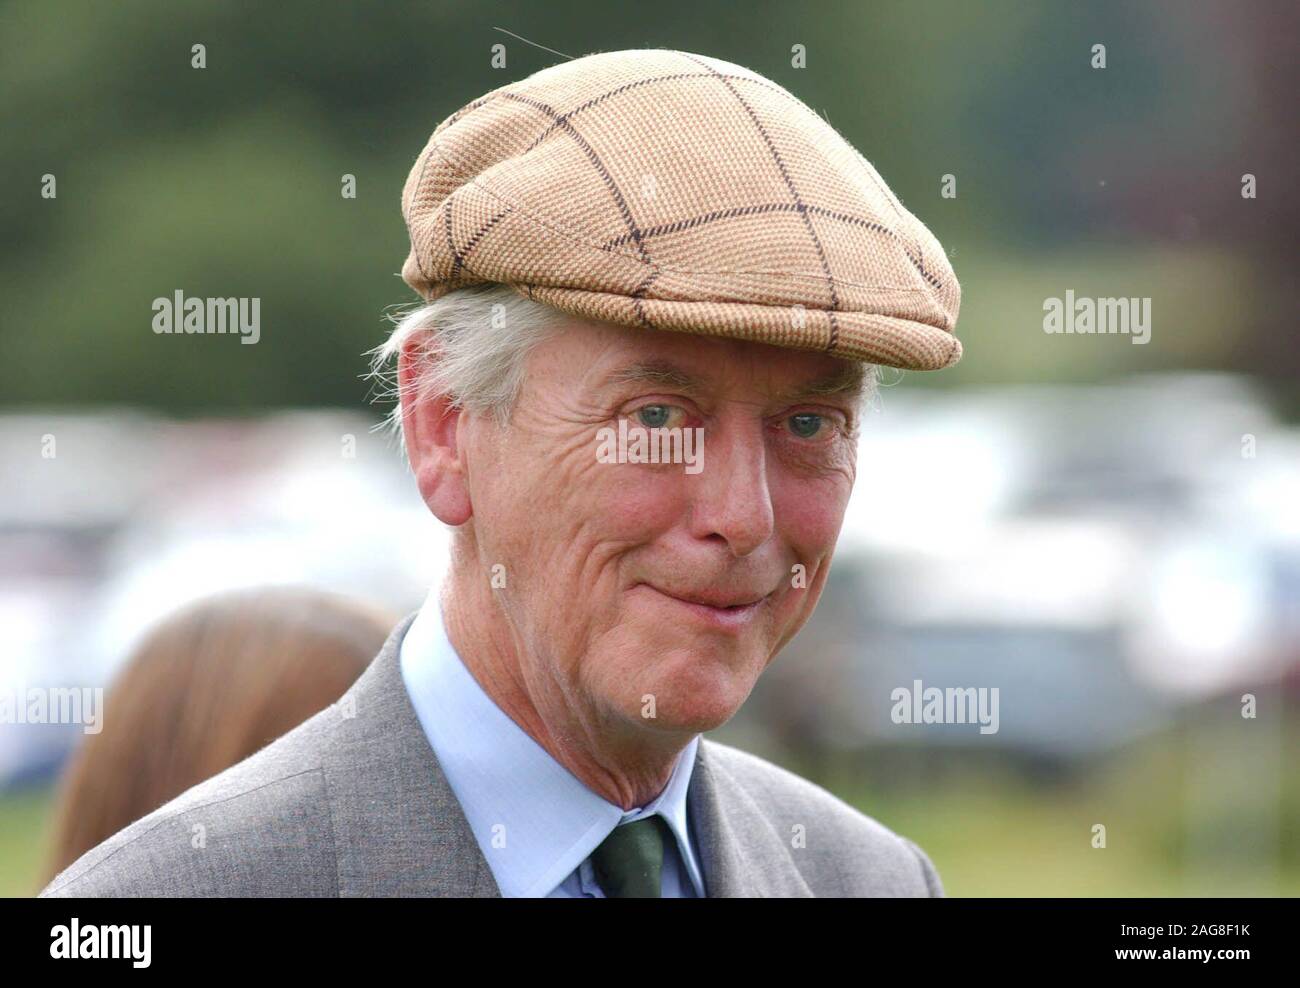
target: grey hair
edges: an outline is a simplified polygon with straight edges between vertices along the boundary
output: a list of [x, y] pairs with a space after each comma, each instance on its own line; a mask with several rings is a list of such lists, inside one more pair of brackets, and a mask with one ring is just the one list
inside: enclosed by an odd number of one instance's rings
[[[505, 426], [521, 388], [526, 355], [567, 317], [562, 312], [521, 295], [505, 284], [487, 283], [459, 289], [391, 318], [397, 324], [385, 342], [368, 353], [371, 359], [369, 376], [375, 386], [375, 399], [396, 402], [386, 418], [387, 429], [402, 439], [402, 405], [440, 394], [450, 395], [455, 406], [492, 414]], [[414, 389], [402, 394], [397, 375], [397, 357], [410, 340], [420, 340], [419, 354], [427, 368], [418, 375]]]
[[[450, 395], [454, 406], [492, 415], [505, 427], [522, 386], [527, 355], [558, 326], [572, 318], [556, 309], [533, 300], [502, 284], [486, 283], [455, 290], [390, 318], [396, 325], [386, 341], [366, 354], [371, 358], [369, 373], [376, 401], [393, 400], [394, 405], [379, 428], [385, 428], [403, 445], [402, 406], [442, 394]], [[399, 353], [413, 339], [420, 340], [418, 356], [425, 368], [416, 377], [413, 388], [403, 393], [398, 380], [397, 366]], [[868, 364], [858, 366], [862, 381], [861, 404], [874, 406], [880, 384], [880, 367]]]

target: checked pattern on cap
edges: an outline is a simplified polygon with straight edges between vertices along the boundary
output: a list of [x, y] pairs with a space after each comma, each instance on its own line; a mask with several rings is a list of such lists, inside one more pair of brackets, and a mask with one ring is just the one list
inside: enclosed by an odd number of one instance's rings
[[499, 88], [462, 108], [439, 125], [413, 168], [402, 195], [412, 243], [402, 277], [427, 300], [475, 282], [500, 282], [574, 315], [626, 325], [754, 340], [900, 367], [931, 369], [948, 366], [962, 354], [954, 330], [961, 292], [941, 245], [893, 196], [870, 163], [813, 111], [780, 86], [739, 66], [683, 52], [648, 50], [586, 56]]

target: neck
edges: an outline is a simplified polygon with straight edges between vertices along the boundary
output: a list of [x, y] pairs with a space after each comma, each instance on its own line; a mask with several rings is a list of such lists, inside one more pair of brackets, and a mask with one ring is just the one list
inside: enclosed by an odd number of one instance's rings
[[508, 616], [486, 575], [475, 574], [467, 578], [454, 567], [440, 595], [448, 639], [475, 680], [494, 703], [549, 754], [592, 791], [626, 811], [649, 803], [664, 791], [680, 753], [694, 737], [694, 733], [651, 731], [603, 708], [577, 684], [560, 680], [558, 673], [564, 666], [552, 655], [538, 654], [541, 649], [530, 647]]

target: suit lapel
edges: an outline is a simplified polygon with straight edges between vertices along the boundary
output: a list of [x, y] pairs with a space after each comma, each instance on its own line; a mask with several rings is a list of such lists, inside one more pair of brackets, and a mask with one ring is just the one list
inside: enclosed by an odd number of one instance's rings
[[396, 627], [374, 661], [336, 706], [343, 725], [327, 753], [324, 767], [334, 834], [340, 896], [399, 896], [500, 897], [500, 892], [465, 816], [438, 763], [411, 704], [400, 673], [399, 645], [415, 615], [411, 614]]
[[688, 791], [688, 813], [701, 859], [707, 898], [765, 897], [811, 897], [812, 893], [796, 867], [790, 854], [787, 835], [781, 835], [773, 828], [749, 793], [727, 772], [707, 739], [701, 739]]
[[[398, 624], [371, 665], [333, 709], [341, 721], [322, 762], [337, 860], [339, 896], [500, 897], [500, 892], [466, 818], [439, 765], [408, 696], [400, 673], [399, 646], [415, 614]], [[787, 845], [788, 836], [775, 831], [749, 793], [728, 773], [707, 739], [700, 739], [687, 797], [688, 816], [698, 849], [708, 897], [807, 897], [813, 895], [795, 866]]]

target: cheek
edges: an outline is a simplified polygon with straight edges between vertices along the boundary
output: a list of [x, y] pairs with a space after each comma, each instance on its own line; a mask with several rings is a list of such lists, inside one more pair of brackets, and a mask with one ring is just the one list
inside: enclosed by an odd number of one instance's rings
[[839, 533], [851, 491], [852, 481], [848, 476], [836, 474], [815, 479], [794, 478], [773, 485], [774, 520], [782, 538], [795, 555], [795, 560], [811, 567], [832, 552]]
[[824, 477], [814, 481], [803, 478], [775, 487], [773, 492], [774, 512], [779, 538], [789, 555], [789, 565], [800, 564], [804, 567], [802, 586], [794, 586], [794, 573], [787, 568], [787, 589], [776, 611], [772, 632], [774, 640], [770, 650], [773, 656], [781, 651], [812, 616], [828, 576], [830, 561], [841, 528], [853, 481], [848, 477]]
[[601, 579], [601, 571], [623, 551], [648, 542], [680, 520], [685, 504], [681, 466], [603, 463], [597, 459], [595, 438], [587, 443], [575, 438], [550, 445], [544, 454], [542, 442], [521, 443], [484, 469], [475, 497], [475, 513], [483, 546], [514, 559], [529, 570], [591, 582]]
[[680, 523], [687, 508], [686, 491], [681, 467], [677, 465], [654, 466], [641, 464], [594, 464], [582, 480], [590, 514], [609, 538], [637, 543], [644, 542]]

